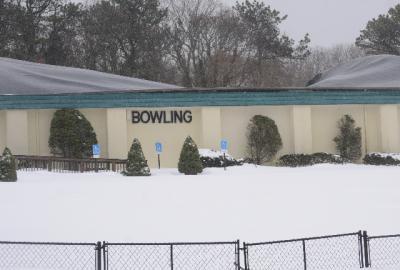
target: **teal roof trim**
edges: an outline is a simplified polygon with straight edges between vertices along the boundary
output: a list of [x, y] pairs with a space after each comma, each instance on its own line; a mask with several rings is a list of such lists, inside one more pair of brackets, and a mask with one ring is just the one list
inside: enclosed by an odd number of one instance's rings
[[347, 104], [400, 104], [400, 90], [298, 90], [290, 90], [262, 91], [258, 90], [252, 91], [225, 91], [221, 90], [213, 91], [209, 90], [205, 91], [195, 91], [142, 92], [69, 94], [49, 95], [4, 95], [0, 96], [0, 109], [46, 109], [69, 108], [108, 108], [141, 107], [183, 107], [206, 106], [245, 106], [268, 105], [324, 105]]

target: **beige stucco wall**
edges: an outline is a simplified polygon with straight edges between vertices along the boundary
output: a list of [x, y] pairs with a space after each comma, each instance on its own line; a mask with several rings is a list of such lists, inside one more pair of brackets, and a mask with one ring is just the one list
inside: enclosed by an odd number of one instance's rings
[[[352, 116], [356, 123], [356, 126], [361, 127], [361, 131], [365, 131], [364, 120], [364, 110], [362, 105], [341, 105], [337, 106], [312, 106], [312, 125], [313, 147], [313, 152], [323, 152], [336, 153], [335, 144], [332, 139], [338, 134], [338, 129], [337, 122], [343, 115], [348, 114]], [[362, 150], [365, 154], [365, 136], [362, 136], [363, 144]]]
[[3, 150], [6, 145], [6, 123], [5, 112], [4, 110], [0, 110], [0, 151], [4, 151]]
[[313, 152], [313, 145], [312, 122], [312, 107], [308, 106], [293, 106], [291, 111], [292, 119], [291, 117], [292, 125], [292, 130], [291, 135], [293, 139], [294, 147], [294, 153], [304, 153], [309, 154]]
[[[56, 110], [46, 109], [42, 110], [6, 110], [0, 111], [0, 147], [2, 148], [7, 144], [15, 154], [41, 155], [43, 156], [50, 155], [50, 151], [48, 147], [48, 140], [50, 133], [51, 122], [53, 115]], [[84, 109], [80, 110], [91, 123], [97, 135], [98, 142], [102, 147], [102, 157], [107, 157], [108, 155], [106, 111], [105, 109]]]
[[[202, 113], [200, 108], [159, 108], [155, 109], [141, 108], [126, 109], [128, 147], [124, 156], [126, 159], [126, 154], [134, 138], [138, 138], [142, 145], [143, 151], [151, 167], [157, 167], [157, 155], [155, 151], [155, 143], [160, 141], [163, 145], [163, 151], [161, 155], [161, 167], [176, 167], [179, 159], [180, 150], [186, 137], [191, 136], [196, 143], [203, 148], [201, 134]], [[170, 112], [172, 110], [190, 110], [192, 113], [192, 123], [158, 123], [154, 124], [150, 123], [145, 124], [141, 123], [134, 124], [131, 120], [131, 110], [143, 111], [144, 110], [153, 110]]]
[[[363, 153], [379, 151], [386, 152], [400, 152], [400, 105], [330, 105], [328, 106], [294, 106], [202, 107], [180, 108], [128, 108], [106, 109], [84, 109], [80, 110], [87, 118], [93, 126], [102, 149], [102, 157], [117, 158], [125, 158], [133, 139], [137, 138], [141, 141], [144, 153], [151, 167], [157, 167], [157, 157], [154, 144], [158, 141], [163, 143], [164, 148], [161, 157], [161, 167], [176, 167], [183, 142], [186, 136], [190, 135], [201, 148], [218, 149], [220, 140], [226, 138], [229, 142], [229, 152], [236, 157], [246, 157], [246, 132], [249, 121], [254, 115], [259, 114], [267, 116], [275, 120], [280, 132], [284, 146], [277, 156], [289, 153], [336, 152], [333, 138], [338, 134], [337, 121], [345, 114], [349, 114], [356, 120], [356, 125], [362, 128], [363, 148]], [[17, 154], [49, 155], [48, 140], [51, 120], [55, 110], [0, 110], [0, 149], [7, 145]], [[192, 114], [192, 123], [132, 123], [131, 110], [141, 111], [146, 110], [153, 111], [190, 110]]]
[[29, 136], [35, 136], [35, 134], [28, 134], [28, 111], [24, 110], [8, 110], [5, 112], [6, 124], [6, 145], [9, 146], [14, 154], [25, 154], [29, 153]]
[[126, 158], [127, 154], [128, 145], [127, 132], [128, 121], [127, 116], [126, 109], [106, 109], [107, 136], [108, 152], [108, 158]]
[[100, 157], [105, 158], [109, 157], [108, 156], [108, 147], [107, 120], [107, 110], [103, 109], [82, 109], [80, 110], [89, 121], [92, 125], [97, 137], [98, 143], [100, 145], [101, 149], [101, 153]]
[[382, 151], [381, 142], [380, 121], [381, 123], [380, 116], [380, 106], [376, 105], [364, 105], [365, 111], [365, 124], [366, 128], [362, 132], [363, 137], [365, 137], [365, 149], [367, 153], [372, 152], [377, 152]]
[[246, 132], [249, 121], [253, 116], [258, 114], [267, 116], [274, 120], [278, 127], [283, 143], [283, 147], [278, 155], [289, 153], [293, 153], [294, 147], [292, 132], [292, 121], [291, 106], [253, 106], [249, 107], [221, 107], [222, 137], [228, 140], [229, 144], [229, 153], [236, 157], [245, 157], [246, 153]]
[[381, 147], [383, 152], [398, 152], [400, 144], [399, 138], [399, 123], [398, 110], [398, 106], [394, 105], [381, 105], [380, 108], [380, 120], [381, 126], [380, 125], [381, 138]]

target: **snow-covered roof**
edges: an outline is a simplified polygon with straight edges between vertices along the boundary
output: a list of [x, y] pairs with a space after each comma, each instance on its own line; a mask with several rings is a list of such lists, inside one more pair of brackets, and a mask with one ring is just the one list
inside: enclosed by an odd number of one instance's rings
[[341, 64], [321, 74], [320, 78], [317, 79], [315, 83], [309, 86], [311, 88], [328, 88], [332, 87], [337, 88], [353, 87], [360, 88], [400, 88], [400, 56], [388, 55], [375, 55], [373, 56], [367, 56], [356, 59], [347, 63]]
[[75, 93], [108, 92], [162, 89], [174, 89], [180, 87], [173, 85], [133, 78], [89, 70], [76, 68], [57, 66], [35, 63], [0, 57], [0, 95], [35, 95], [52, 94]]

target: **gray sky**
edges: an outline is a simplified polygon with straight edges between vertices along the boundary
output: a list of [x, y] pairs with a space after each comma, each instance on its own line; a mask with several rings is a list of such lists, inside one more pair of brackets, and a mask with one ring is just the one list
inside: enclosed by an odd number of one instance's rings
[[[287, 20], [282, 24], [281, 29], [291, 37], [297, 40], [303, 37], [305, 33], [309, 32], [312, 42], [312, 46], [323, 46], [328, 47], [340, 43], [353, 43], [359, 35], [361, 29], [365, 28], [366, 24], [369, 20], [387, 12], [389, 8], [394, 6], [400, 2], [400, 0], [264, 0], [265, 3], [275, 9], [281, 11], [281, 14], [288, 14]], [[237, 1], [235, 0], [224, 0], [222, 1], [231, 6]]]

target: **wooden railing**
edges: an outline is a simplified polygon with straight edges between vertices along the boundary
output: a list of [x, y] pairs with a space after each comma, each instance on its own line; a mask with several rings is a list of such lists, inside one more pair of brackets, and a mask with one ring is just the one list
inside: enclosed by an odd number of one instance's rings
[[125, 170], [126, 166], [126, 160], [120, 159], [106, 159], [100, 158], [78, 159], [64, 158], [60, 157], [48, 156], [37, 156], [15, 155], [17, 162], [17, 166], [18, 170], [45, 170], [57, 172], [93, 172], [106, 171], [121, 172]]

